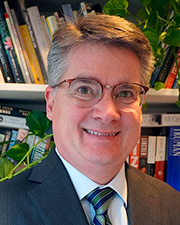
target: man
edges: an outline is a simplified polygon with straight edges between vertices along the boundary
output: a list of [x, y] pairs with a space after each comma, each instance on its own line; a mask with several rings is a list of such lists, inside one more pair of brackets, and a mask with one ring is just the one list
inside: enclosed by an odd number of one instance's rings
[[[53, 225], [57, 224], [64, 225], [84, 225], [93, 224], [134, 225], [180, 225], [180, 194], [165, 183], [149, 176], [131, 167], [125, 162], [128, 156], [135, 146], [140, 135], [142, 116], [141, 108], [147, 89], [154, 62], [150, 46], [147, 39], [136, 26], [119, 17], [103, 15], [92, 15], [80, 18], [77, 24], [67, 23], [61, 25], [55, 35], [48, 58], [48, 86], [45, 93], [47, 105], [47, 116], [52, 122], [54, 140], [56, 146], [45, 160], [35, 167], [2, 184], [0, 192], [0, 224], [13, 225], [25, 225], [40, 224]], [[101, 201], [99, 197], [99, 192], [105, 204], [97, 206]], [[98, 210], [103, 212], [99, 214]]]

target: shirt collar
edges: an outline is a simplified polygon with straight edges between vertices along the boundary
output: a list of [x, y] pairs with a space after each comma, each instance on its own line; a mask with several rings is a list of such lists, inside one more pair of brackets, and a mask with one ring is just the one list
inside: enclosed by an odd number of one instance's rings
[[75, 188], [80, 200], [82, 200], [87, 194], [93, 190], [98, 187], [101, 188], [110, 187], [114, 190], [116, 191], [123, 201], [124, 201], [125, 205], [127, 205], [127, 181], [125, 175], [125, 166], [124, 164], [118, 173], [108, 184], [104, 185], [100, 185], [96, 183], [83, 174], [66, 161], [59, 153], [56, 148], [56, 152], [58, 156], [59, 156], [68, 172], [68, 173]]

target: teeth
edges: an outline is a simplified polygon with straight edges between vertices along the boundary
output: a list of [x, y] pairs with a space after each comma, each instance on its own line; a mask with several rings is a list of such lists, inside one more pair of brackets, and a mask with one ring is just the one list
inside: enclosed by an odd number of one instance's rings
[[116, 134], [117, 133], [109, 134], [104, 134], [97, 132], [85, 129], [86, 132], [93, 135], [102, 136], [115, 136]]

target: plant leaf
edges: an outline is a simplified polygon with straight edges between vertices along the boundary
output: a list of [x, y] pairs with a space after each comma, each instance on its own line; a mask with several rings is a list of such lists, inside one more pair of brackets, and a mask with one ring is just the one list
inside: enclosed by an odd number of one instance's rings
[[148, 39], [152, 48], [153, 54], [155, 55], [159, 46], [158, 44], [159, 38], [158, 34], [157, 33], [154, 29], [150, 27], [146, 27], [143, 31], [144, 34]]
[[161, 82], [155, 82], [154, 87], [155, 90], [159, 90], [163, 88], [165, 88], [165, 84]]
[[9, 175], [13, 168], [13, 165], [11, 161], [5, 157], [1, 158], [0, 159], [0, 178], [3, 178]]
[[114, 15], [126, 18], [127, 16], [128, 11], [127, 9], [129, 4], [127, 0], [110, 0], [104, 5], [103, 9], [104, 13], [110, 15]]
[[164, 40], [163, 40], [166, 45], [167, 43], [167, 45], [176, 47], [176, 46], [180, 47], [180, 29], [174, 28], [175, 29], [171, 29], [167, 31], [164, 37]]
[[17, 144], [15, 145], [11, 148], [5, 152], [5, 155], [10, 157], [11, 158], [16, 160], [19, 161], [22, 159], [29, 149], [29, 145], [26, 143], [19, 143], [21, 144]]
[[39, 111], [33, 110], [32, 110], [26, 118], [26, 123], [29, 128], [30, 132], [31, 132], [35, 135], [41, 137], [41, 138], [44, 137], [46, 131], [49, 129], [51, 125], [51, 121], [47, 118], [45, 114]]

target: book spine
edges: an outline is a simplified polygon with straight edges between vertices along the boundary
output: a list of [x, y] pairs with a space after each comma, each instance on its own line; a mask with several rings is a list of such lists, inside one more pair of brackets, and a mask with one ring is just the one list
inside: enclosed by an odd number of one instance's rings
[[155, 166], [155, 176], [156, 178], [161, 180], [164, 181], [165, 179], [165, 162], [166, 146], [166, 136], [157, 136], [156, 149]]
[[180, 127], [178, 126], [171, 126], [173, 127], [169, 127], [169, 131], [168, 146], [168, 152], [167, 169], [167, 175], [166, 182], [178, 191], [180, 191]]
[[139, 168], [142, 172], [147, 173], [147, 162], [148, 146], [148, 136], [141, 136], [140, 141], [140, 155], [139, 164]]
[[5, 17], [9, 30], [12, 40], [15, 50], [17, 57], [18, 60], [20, 65], [24, 80], [27, 83], [32, 83], [30, 77], [29, 71], [28, 71], [27, 67], [22, 50], [17, 32], [15, 28], [14, 22], [12, 18], [11, 12], [7, 1], [4, 1], [4, 5], [6, 10]]
[[[41, 19], [39, 11], [37, 6], [35, 6], [27, 8], [27, 11], [32, 28], [37, 44], [43, 62], [44, 68], [45, 66], [46, 73], [47, 75], [47, 57], [49, 50], [49, 48], [43, 28], [41, 21]], [[47, 83], [47, 77], [45, 78], [44, 76], [44, 79]]]
[[170, 88], [170, 90], [173, 86], [173, 84], [177, 75], [177, 65], [179, 70], [180, 66], [180, 49], [179, 47], [177, 54], [177, 64], [176, 66], [176, 62], [174, 62], [172, 67], [169, 73], [165, 82], [165, 88]]
[[17, 134], [16, 140], [17, 140], [21, 141], [26, 142], [25, 136], [26, 138], [27, 134], [28, 136], [29, 130], [24, 128], [19, 128]]
[[139, 141], [138, 141], [135, 147], [129, 156], [129, 165], [130, 165], [138, 169], [139, 169], [139, 150], [140, 146], [138, 145], [140, 145]]
[[[170, 47], [169, 51], [168, 51], [162, 66], [160, 71], [157, 77], [156, 82], [160, 82], [164, 83], [172, 66], [174, 60], [174, 56], [173, 49], [174, 48]], [[177, 47], [175, 50], [176, 53], [177, 49]]]
[[[31, 159], [30, 162], [34, 162], [42, 158], [44, 153], [49, 150], [49, 147], [51, 138], [48, 138], [42, 142], [39, 143], [33, 150], [31, 155]], [[37, 136], [36, 135], [35, 142], [36, 144], [41, 138]]]
[[30, 64], [34, 79], [36, 84], [43, 84], [45, 83], [44, 78], [42, 73], [41, 68], [39, 64], [37, 56], [35, 52], [31, 38], [28, 30], [27, 25], [21, 25], [19, 26], [22, 37], [26, 50], [29, 60]]
[[24, 44], [21, 34], [19, 27], [19, 23], [18, 23], [16, 15], [14, 9], [11, 9], [11, 13], [15, 28], [17, 32], [18, 37], [22, 51], [22, 53], [24, 57], [23, 57], [25, 61], [30, 78], [31, 82], [31, 83], [35, 83], [35, 82], [32, 72], [30, 65], [29, 58], [28, 58], [26, 50]]
[[3, 70], [3, 76], [6, 83], [13, 83], [15, 82], [13, 76], [12, 77], [12, 72], [9, 66], [8, 60], [7, 60], [3, 44], [0, 38], [0, 60]]
[[14, 49], [11, 38], [9, 32], [4, 16], [3, 6], [0, 5], [0, 34], [1, 38], [5, 51], [5, 52], [7, 56], [8, 61], [9, 59], [9, 64], [14, 77], [15, 82], [18, 83], [24, 83], [24, 81], [20, 67], [18, 63]]
[[4, 73], [1, 62], [0, 60], [0, 84], [3, 83], [5, 83], [4, 77], [3, 73]]
[[26, 124], [26, 119], [24, 118], [13, 116], [9, 116], [1, 114], [0, 115], [0, 125], [1, 127], [5, 127], [14, 129], [23, 128], [28, 129], [27, 125]]
[[62, 17], [66, 20], [73, 20], [71, 21], [75, 22], [75, 20], [71, 4], [62, 4], [59, 8], [59, 12], [58, 10], [59, 17]]
[[2, 105], [0, 105], [0, 114], [2, 115], [6, 115], [18, 117], [22, 117], [24, 118], [31, 112], [28, 110], [19, 108], [10, 106]]
[[46, 19], [46, 23], [47, 21], [48, 26], [51, 36], [52, 37], [54, 33], [58, 28], [57, 20], [56, 19], [54, 15], [50, 15], [52, 16], [48, 16]]
[[13, 130], [11, 131], [11, 135], [10, 142], [8, 148], [9, 149], [15, 145], [16, 141], [17, 133], [18, 133], [17, 130]]
[[8, 150], [9, 143], [11, 136], [11, 131], [9, 130], [8, 129], [5, 133], [4, 141], [8, 143], [6, 143], [4, 144], [1, 150], [1, 155]]
[[155, 172], [155, 158], [156, 142], [156, 136], [149, 136], [148, 139], [148, 148], [147, 163], [147, 174], [152, 175], [150, 176], [154, 176]]

